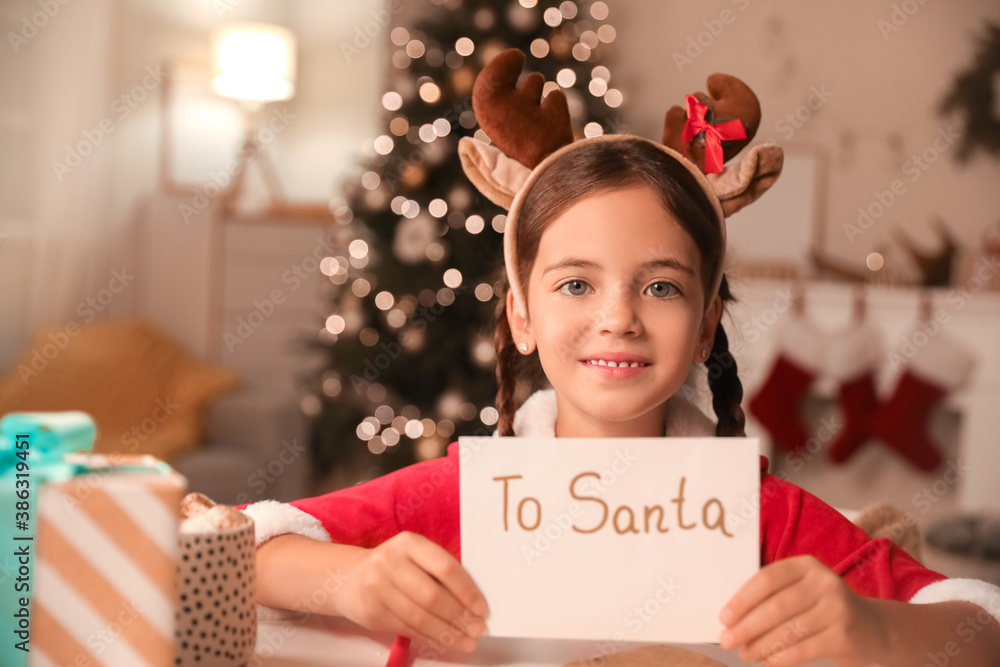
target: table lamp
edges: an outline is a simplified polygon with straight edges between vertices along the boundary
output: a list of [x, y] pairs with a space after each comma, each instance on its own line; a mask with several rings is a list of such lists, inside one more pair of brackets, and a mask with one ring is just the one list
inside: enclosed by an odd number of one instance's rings
[[273, 167], [256, 138], [256, 130], [261, 110], [266, 103], [291, 99], [295, 93], [296, 61], [296, 40], [292, 31], [280, 26], [262, 23], [231, 23], [219, 27], [213, 34], [213, 89], [220, 95], [239, 100], [246, 114], [246, 135], [237, 159], [239, 166], [229, 187], [222, 197], [224, 211], [231, 213], [242, 188], [245, 170], [250, 160], [256, 159], [263, 176], [272, 201], [272, 208], [280, 208], [285, 201], [278, 179]]

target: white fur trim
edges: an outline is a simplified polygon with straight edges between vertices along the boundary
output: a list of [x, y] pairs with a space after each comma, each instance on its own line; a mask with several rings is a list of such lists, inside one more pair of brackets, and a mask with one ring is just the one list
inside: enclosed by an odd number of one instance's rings
[[516, 437], [555, 437], [554, 430], [557, 412], [556, 398], [554, 389], [536, 391], [518, 408], [513, 421], [513, 430]]
[[805, 317], [793, 315], [783, 325], [776, 334], [778, 354], [783, 354], [800, 366], [817, 374], [822, 371], [827, 364], [826, 359], [829, 339], [829, 335]]
[[877, 371], [880, 359], [885, 351], [879, 330], [867, 322], [858, 326], [854, 326], [830, 336], [825, 362], [826, 375], [837, 381], [842, 382], [854, 380], [867, 372]]
[[948, 601], [965, 601], [976, 605], [982, 608], [1000, 623], [1000, 587], [988, 582], [972, 579], [946, 579], [929, 585], [921, 589], [910, 599], [910, 603], [924, 604]]
[[252, 518], [255, 524], [255, 537], [257, 546], [271, 538], [282, 534], [293, 533], [324, 542], [331, 542], [331, 538], [319, 520], [307, 513], [291, 505], [273, 500], [264, 500], [247, 506], [243, 512]]
[[716, 422], [706, 415], [686, 397], [680, 393], [690, 389], [689, 385], [685, 385], [667, 401], [665, 416], [667, 437], [705, 437], [716, 436]]
[[[913, 373], [950, 391], [956, 389], [966, 382], [975, 364], [975, 358], [962, 344], [941, 330], [929, 335], [918, 327], [906, 339], [912, 347], [918, 347], [908, 365]], [[900, 351], [904, 357], [911, 348], [905, 345]], [[923, 346], [918, 345], [926, 340]]]
[[[513, 423], [514, 434], [518, 437], [555, 437], [555, 426], [557, 411], [556, 395], [554, 389], [545, 389], [534, 392], [516, 412]], [[665, 416], [667, 437], [694, 437], [715, 435], [716, 424], [681, 393], [683, 388], [667, 400]]]

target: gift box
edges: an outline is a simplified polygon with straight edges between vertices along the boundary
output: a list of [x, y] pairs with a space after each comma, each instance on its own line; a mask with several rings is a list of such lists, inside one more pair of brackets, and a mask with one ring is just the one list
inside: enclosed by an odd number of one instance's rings
[[166, 667], [173, 664], [178, 542], [177, 535], [179, 504], [186, 490], [186, 479], [152, 456], [111, 457], [95, 454], [67, 455], [65, 460], [80, 466], [81, 473], [67, 480], [47, 482], [42, 488], [39, 509], [37, 582], [32, 603], [31, 664], [57, 664], [145, 665]]
[[[16, 541], [35, 557], [25, 558], [32, 579], [27, 600], [17, 599], [14, 612], [23, 610], [22, 602], [29, 602], [30, 626], [28, 665], [144, 665], [168, 667], [174, 663], [174, 635], [177, 598], [176, 581], [178, 549], [177, 528], [180, 501], [186, 491], [186, 479], [152, 456], [118, 456], [66, 451], [79, 448], [68, 436], [62, 440], [60, 455], [43, 466], [29, 454], [35, 502], [29, 504], [34, 533]], [[59, 433], [59, 424], [50, 418], [35, 434], [39, 438], [45, 429]], [[25, 664], [21, 662], [2, 660], [3, 665]], [[13, 480], [8, 476], [4, 479], [8, 491]]]
[[0, 419], [0, 592], [0, 632], [4, 638], [0, 645], [0, 665], [22, 667], [27, 664], [31, 623], [30, 603], [35, 583], [37, 543], [35, 538], [40, 487], [50, 479], [64, 479], [75, 474], [76, 466], [63, 460], [64, 455], [71, 452], [91, 449], [97, 431], [90, 416], [82, 412], [64, 412], [54, 413], [28, 412], [9, 414]]

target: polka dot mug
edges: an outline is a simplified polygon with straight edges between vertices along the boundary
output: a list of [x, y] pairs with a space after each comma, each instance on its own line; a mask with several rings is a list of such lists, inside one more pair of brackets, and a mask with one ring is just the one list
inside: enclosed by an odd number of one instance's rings
[[[242, 520], [217, 522], [201, 522], [196, 533], [182, 527], [180, 535], [176, 629], [175, 666], [234, 667], [245, 665], [254, 654], [257, 623], [256, 613], [255, 564], [256, 555], [254, 525], [251, 519], [239, 513]], [[216, 506], [213, 510], [237, 511], [225, 506]]]

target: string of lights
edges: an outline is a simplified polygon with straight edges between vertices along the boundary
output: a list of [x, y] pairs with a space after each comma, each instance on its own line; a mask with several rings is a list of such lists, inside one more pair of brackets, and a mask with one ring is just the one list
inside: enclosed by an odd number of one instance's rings
[[329, 359], [320, 378], [311, 378], [301, 407], [316, 419], [315, 451], [321, 468], [344, 463], [361, 468], [360, 475], [367, 478], [443, 454], [447, 444], [460, 435], [490, 434], [496, 422], [492, 316], [498, 295], [505, 213], [477, 194], [463, 175], [457, 156], [457, 140], [466, 135], [487, 143], [491, 140], [478, 126], [470, 99], [473, 83], [481, 67], [504, 48], [517, 47], [530, 54], [528, 69], [544, 73], [543, 96], [558, 88], [566, 94], [572, 122], [579, 136], [598, 136], [619, 126], [616, 113], [625, 100], [605, 63], [616, 37], [606, 2], [517, 0], [505, 3], [482, 0], [429, 0], [423, 19], [390, 29], [385, 93], [380, 100], [385, 132], [362, 142], [360, 176], [343, 184], [342, 193], [330, 202], [336, 221], [337, 253], [324, 259], [320, 268], [329, 281], [324, 323], [316, 341]]

